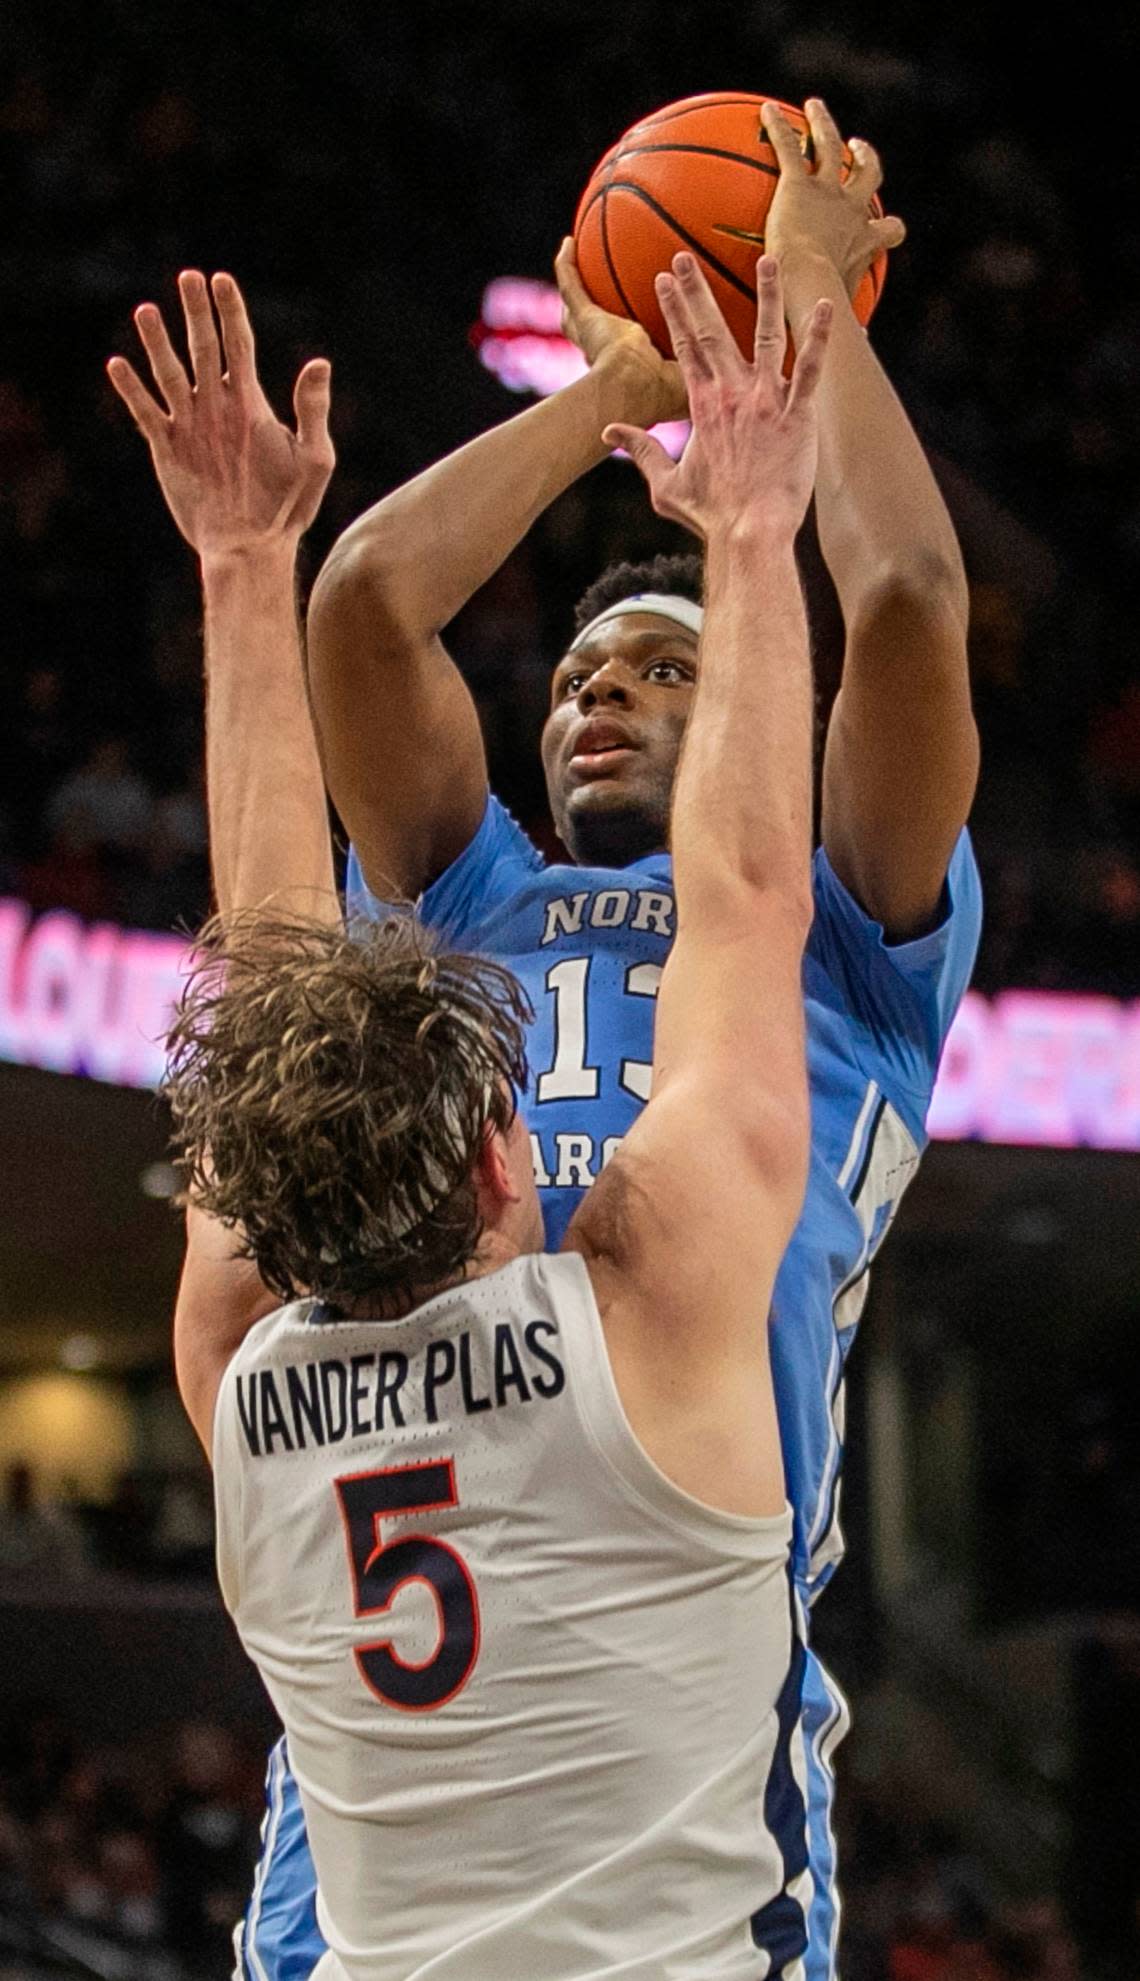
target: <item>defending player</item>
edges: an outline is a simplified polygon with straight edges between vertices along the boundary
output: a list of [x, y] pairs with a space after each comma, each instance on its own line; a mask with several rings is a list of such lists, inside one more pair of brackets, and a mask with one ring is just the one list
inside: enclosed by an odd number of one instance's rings
[[811, 494], [816, 448], [813, 402], [832, 306], [821, 303], [786, 387], [778, 268], [761, 262], [755, 363], [743, 361], [702, 279], [657, 283], [689, 389], [695, 432], [682, 464], [654, 469], [657, 503], [703, 535], [708, 559], [707, 640], [672, 813], [679, 931], [659, 988], [653, 1098], [573, 1220], [561, 1255], [547, 1254], [527, 1135], [510, 1094], [523, 1077], [523, 1001], [507, 972], [465, 955], [427, 959], [415, 926], [397, 919], [366, 944], [316, 923], [218, 937], [176, 1024], [171, 1095], [200, 1210], [243, 1228], [259, 1270], [291, 1303], [259, 1321], [229, 1361], [217, 1352], [215, 1281], [189, 1258], [176, 1320], [179, 1384], [201, 1438], [213, 1448], [222, 1591], [285, 1723], [318, 1871], [327, 1971], [362, 1981], [571, 1981], [637, 1973], [662, 1981], [786, 1972], [806, 1944], [804, 1831], [790, 1748], [803, 1657], [786, 1573], [790, 1527], [762, 1314], [803, 1196], [809, 1137], [800, 965], [811, 914], [811, 677], [793, 540]]

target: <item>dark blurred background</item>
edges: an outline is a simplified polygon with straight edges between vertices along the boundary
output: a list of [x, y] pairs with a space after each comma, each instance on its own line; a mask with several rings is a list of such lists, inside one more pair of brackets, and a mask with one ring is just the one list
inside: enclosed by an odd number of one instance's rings
[[[1060, 38], [1012, 10], [719, 5], [713, 0], [449, 4], [59, 5], [43, 0], [0, 21], [0, 564], [0, 895], [156, 930], [197, 919], [208, 904], [201, 757], [200, 612], [192, 559], [167, 517], [143, 448], [101, 370], [113, 350], [137, 356], [130, 311], [144, 298], [173, 309], [179, 267], [230, 268], [246, 286], [267, 386], [282, 412], [304, 357], [332, 356], [338, 469], [309, 551], [310, 577], [337, 529], [407, 475], [517, 408], [468, 343], [485, 284], [499, 274], [544, 276], [594, 160], [636, 116], [698, 89], [755, 88], [798, 101], [813, 91], [884, 152], [888, 204], [909, 222], [872, 334], [940, 474], [972, 580], [972, 674], [985, 758], [974, 828], [989, 904], [977, 984], [1140, 996], [1140, 256], [1128, 76], [1138, 28], [1122, 10], [1086, 7]], [[857, 1726], [841, 1759], [847, 1981], [1135, 1981], [1138, 1952], [1140, 1634], [1136, 1551], [1140, 1189], [1135, 1156], [942, 1145], [932, 1151], [889, 1244], [853, 1373], [847, 1503], [851, 1557], [817, 1614], [821, 1641], [856, 1698]], [[211, 1596], [209, 1483], [171, 1391], [164, 1339], [179, 1250], [158, 1106], [141, 1094], [0, 1066], [0, 1390], [2, 1687], [0, 1769], [0, 1971], [35, 1976], [51, 1965], [115, 1977], [221, 1975], [254, 1844], [269, 1715]], [[561, 500], [452, 631], [483, 710], [497, 788], [540, 839], [549, 834], [534, 742], [574, 598], [608, 560], [673, 546], [628, 465], [610, 463]], [[812, 578], [821, 687], [833, 691], [840, 649], [833, 602], [817, 570]]]

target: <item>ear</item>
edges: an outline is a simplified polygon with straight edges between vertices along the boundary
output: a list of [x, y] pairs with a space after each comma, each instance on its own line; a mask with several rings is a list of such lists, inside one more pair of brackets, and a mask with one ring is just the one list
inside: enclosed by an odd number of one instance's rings
[[476, 1187], [486, 1205], [492, 1221], [496, 1211], [519, 1201], [519, 1192], [513, 1179], [506, 1138], [504, 1134], [489, 1123], [485, 1130], [481, 1149], [475, 1168]]

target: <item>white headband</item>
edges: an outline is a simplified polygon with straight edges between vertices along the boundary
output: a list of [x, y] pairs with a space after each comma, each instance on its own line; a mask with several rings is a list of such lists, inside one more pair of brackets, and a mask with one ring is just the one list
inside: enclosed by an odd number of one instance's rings
[[702, 631], [704, 615], [703, 607], [683, 595], [644, 593], [623, 598], [596, 615], [575, 637], [567, 651], [572, 654], [602, 625], [631, 614], [647, 612], [674, 621], [699, 637]]

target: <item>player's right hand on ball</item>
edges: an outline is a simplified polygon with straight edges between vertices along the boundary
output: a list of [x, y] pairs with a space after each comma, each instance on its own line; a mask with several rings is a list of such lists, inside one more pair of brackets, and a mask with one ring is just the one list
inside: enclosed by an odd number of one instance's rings
[[815, 153], [814, 167], [807, 162], [799, 138], [777, 103], [765, 102], [762, 111], [763, 130], [778, 159], [781, 174], [765, 223], [765, 248], [781, 262], [795, 253], [824, 256], [838, 270], [852, 298], [877, 254], [897, 248], [905, 238], [905, 224], [897, 215], [884, 216], [872, 206], [883, 177], [879, 154], [863, 139], [851, 140], [851, 169], [844, 177], [844, 144], [838, 128], [822, 99], [810, 98], [804, 106]]
[[620, 417], [648, 427], [659, 422], [683, 418], [688, 410], [684, 379], [679, 364], [662, 356], [640, 324], [606, 311], [589, 296], [579, 275], [574, 239], [566, 236], [555, 260], [555, 277], [563, 305], [562, 332], [578, 346], [592, 367], [603, 362], [615, 378], [616, 402]]
[[[159, 309], [149, 302], [136, 309], [135, 321], [159, 397], [154, 396], [125, 357], [114, 356], [107, 365], [109, 378], [148, 444], [161, 487], [178, 528], [201, 557], [240, 553], [269, 545], [294, 547], [317, 513], [336, 460], [329, 432], [330, 367], [326, 359], [311, 359], [300, 372], [294, 391], [295, 433], [277, 419], [257, 378], [253, 335], [242, 295], [232, 275], [216, 274], [208, 286], [204, 275], [191, 269], [178, 278], [194, 383], [175, 349]], [[221, 325], [221, 342], [215, 322], [214, 305]]]
[[783, 378], [785, 335], [782, 285], [777, 260], [766, 254], [757, 265], [757, 324], [752, 362], [744, 359], [694, 256], [684, 253], [674, 256], [672, 273], [656, 277], [657, 295], [688, 390], [692, 431], [681, 460], [675, 463], [650, 433], [620, 424], [609, 425], [602, 436], [608, 445], [625, 447], [642, 473], [656, 512], [685, 526], [706, 541], [749, 521], [793, 533], [804, 518], [814, 485], [818, 454], [815, 396], [826, 353], [833, 313], [829, 300], [817, 303], [800, 346], [790, 381]]

